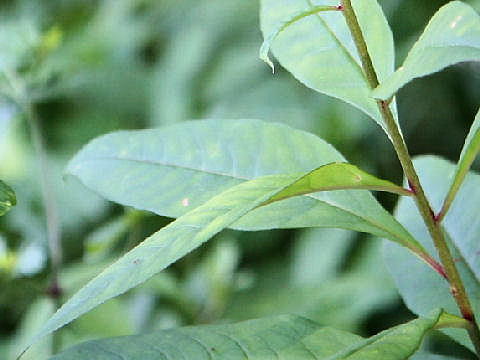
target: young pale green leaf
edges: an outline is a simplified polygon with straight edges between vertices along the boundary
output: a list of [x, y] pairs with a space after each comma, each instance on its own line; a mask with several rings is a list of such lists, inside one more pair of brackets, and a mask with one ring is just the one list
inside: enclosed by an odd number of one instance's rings
[[[449, 238], [456, 263], [464, 283], [475, 313], [480, 313], [480, 255], [479, 248], [480, 228], [478, 203], [480, 205], [480, 175], [473, 173], [468, 173], [464, 182], [443, 221], [444, 232]], [[451, 295], [448, 283], [440, 276], [433, 272], [422, 263], [394, 244], [385, 243], [384, 252], [386, 263], [407, 306], [414, 312], [420, 315], [425, 315], [431, 308], [440, 307], [451, 313], [460, 315], [457, 307]], [[450, 185], [450, 181], [457, 170], [454, 164], [434, 156], [425, 156], [416, 159], [414, 163], [425, 190], [434, 210], [438, 210], [441, 206]], [[407, 198], [401, 198], [396, 211], [396, 216], [430, 253], [435, 252], [427, 230], [420, 217], [413, 202]], [[450, 330], [443, 330], [458, 341], [473, 350], [471, 343], [465, 331]]]
[[[364, 75], [359, 57], [342, 12], [338, 12], [320, 12], [290, 24], [280, 32], [272, 43], [271, 49], [278, 61], [302, 83], [317, 91], [340, 99], [360, 109], [375, 120], [385, 131], [385, 127], [375, 100], [370, 97], [371, 90]], [[380, 81], [392, 74], [394, 69], [394, 57], [393, 36], [383, 13], [376, 0], [354, 0], [352, 3], [365, 37], [372, 60]], [[267, 43], [270, 37], [298, 14], [310, 12], [315, 8], [312, 0], [261, 0], [261, 28]], [[338, 0], [327, 0], [321, 3], [327, 6], [338, 6]]]
[[303, 194], [308, 194], [314, 192], [347, 189], [363, 189], [381, 191], [385, 191], [401, 195], [408, 196], [412, 195], [411, 191], [407, 190], [388, 181], [377, 178], [365, 172], [354, 165], [346, 163], [331, 163], [323, 166], [313, 171], [311, 176], [302, 178], [294, 184], [275, 195], [269, 202], [273, 202]]
[[2, 181], [0, 179], [0, 216], [4, 215], [10, 208], [16, 205], [16, 197], [14, 191], [6, 184]]
[[416, 352], [424, 337], [441, 319], [442, 315], [439, 310], [427, 318], [420, 318], [387, 330], [368, 339], [343, 331], [321, 326], [307, 319], [296, 316], [280, 316], [251, 320], [234, 324], [194, 326], [156, 332], [149, 334], [96, 340], [82, 343], [66, 350], [49, 360], [76, 360], [100, 357], [105, 360], [123, 359], [128, 360], [167, 359], [220, 359], [236, 360], [253, 359], [285, 359], [308, 360], [363, 359], [402, 360], [407, 359]]
[[[94, 140], [82, 149], [70, 162], [66, 172], [76, 177], [89, 188], [106, 198], [124, 205], [153, 212], [163, 216], [178, 217], [195, 208], [226, 189], [253, 178], [271, 174], [305, 172], [325, 164], [345, 161], [341, 154], [330, 145], [314, 135], [279, 124], [263, 122], [258, 120], [202, 120], [182, 123], [160, 129], [135, 131], [122, 131], [106, 135]], [[242, 230], [257, 230], [277, 228], [318, 227], [337, 227], [370, 233], [399, 242], [410, 242], [415, 241], [390, 214], [384, 210], [371, 194], [365, 191], [349, 190], [314, 194], [293, 198], [258, 209], [228, 226]], [[100, 170], [103, 176], [97, 176]]]
[[437, 72], [446, 67], [463, 61], [480, 61], [480, 16], [468, 5], [459, 1], [452, 1], [441, 8], [432, 18], [419, 39], [413, 46], [403, 64], [394, 74], [385, 80], [371, 93], [374, 98], [386, 100], [395, 94], [400, 88], [413, 79]]
[[[295, 195], [294, 190], [300, 190], [299, 194], [304, 194], [308, 186], [312, 191], [316, 191], [315, 184], [321, 184], [320, 190], [328, 190], [337, 189], [346, 183], [351, 187], [351, 175], [330, 177], [330, 189], [323, 184], [321, 180], [317, 179], [323, 176], [323, 170], [327, 165], [308, 173], [284, 175], [272, 175], [259, 178], [237, 185], [225, 191], [173, 222], [145, 240], [92, 280], [63, 305], [38, 334], [34, 341], [55, 330], [107, 300], [122, 293], [146, 280], [203, 243], [244, 215], [255, 208], [266, 204], [274, 200], [274, 196], [281, 194]], [[413, 243], [404, 243], [405, 246], [414, 247], [421, 253], [422, 249], [413, 239]], [[360, 181], [358, 186], [366, 186]]]
[[441, 221], [449, 209], [462, 183], [478, 153], [480, 150], [480, 111], [479, 111], [471, 127], [464, 144], [450, 188], [439, 214], [437, 216], [437, 221]]

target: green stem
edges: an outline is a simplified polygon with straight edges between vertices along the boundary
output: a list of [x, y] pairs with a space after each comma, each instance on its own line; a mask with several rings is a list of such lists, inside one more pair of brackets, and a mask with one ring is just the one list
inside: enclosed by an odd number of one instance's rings
[[[450, 290], [463, 317], [472, 323], [472, 327], [468, 331], [469, 335], [478, 355], [480, 355], [480, 331], [474, 317], [474, 313], [461, 278], [459, 274], [449, 248], [443, 234], [439, 223], [435, 221], [434, 214], [422, 187], [408, 151], [406, 144], [400, 132], [400, 130], [389, 107], [389, 103], [381, 100], [377, 100], [377, 104], [402, 167], [405, 175], [414, 194], [414, 198], [416, 205], [431, 236], [445, 270], [450, 286]], [[342, 5], [346, 21], [360, 56], [364, 73], [371, 89], [376, 88], [379, 84], [378, 78], [368, 51], [367, 45], [350, 0], [343, 0]]]
[[[50, 173], [47, 162], [47, 157], [39, 124], [37, 115], [32, 104], [27, 104], [24, 108], [25, 114], [30, 125], [32, 140], [35, 152], [37, 156], [38, 162], [41, 187], [45, 209], [51, 266], [51, 276], [50, 285], [48, 290], [48, 294], [53, 300], [57, 309], [61, 306], [61, 288], [59, 284], [58, 276], [62, 260], [62, 252], [60, 240], [61, 235], [57, 207], [54, 194], [53, 189], [49, 180]], [[53, 334], [52, 350], [54, 355], [59, 350], [60, 346], [58, 335]]]

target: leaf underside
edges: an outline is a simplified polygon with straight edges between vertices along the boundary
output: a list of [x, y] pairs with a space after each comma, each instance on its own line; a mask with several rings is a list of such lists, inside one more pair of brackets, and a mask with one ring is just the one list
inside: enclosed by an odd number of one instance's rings
[[[311, 191], [334, 189], [344, 186], [364, 186], [371, 183], [384, 185], [386, 182], [370, 176], [359, 177], [350, 164], [330, 164], [306, 173], [286, 175], [270, 175], [239, 184], [218, 195], [170, 224], [145, 240], [92, 280], [63, 305], [38, 333], [33, 342], [66, 324], [107, 300], [118, 295], [143, 282], [169, 265], [185, 255], [250, 211], [270, 202]], [[337, 167], [337, 165], [347, 165], [347, 172], [342, 176], [337, 173], [329, 173], [331, 166]], [[418, 248], [418, 244], [413, 241], [402, 245]]]
[[[301, 82], [316, 91], [342, 100], [358, 108], [377, 122], [388, 134], [375, 100], [369, 96], [371, 91], [362, 69], [361, 62], [342, 13], [329, 11], [315, 14], [291, 24], [280, 33], [272, 43], [271, 50], [282, 66]], [[393, 35], [381, 8], [375, 0], [353, 0], [352, 3], [367, 44], [376, 71], [380, 82], [394, 72], [394, 56]], [[266, 40], [279, 26], [299, 13], [306, 12], [316, 7], [311, 0], [261, 0], [261, 28]], [[323, 1], [321, 5], [338, 6], [338, 0]], [[395, 114], [396, 107], [394, 102], [392, 106]]]
[[[205, 120], [181, 123], [161, 129], [116, 132], [96, 139], [82, 149], [69, 164], [67, 173], [75, 176], [90, 189], [108, 199], [124, 205], [170, 217], [178, 217], [195, 208], [226, 189], [248, 180], [269, 174], [305, 172], [325, 164], [345, 161], [342, 155], [330, 145], [314, 135], [279, 124], [244, 119], [240, 120]], [[349, 190], [314, 194], [298, 197], [257, 209], [228, 226], [240, 230], [262, 230], [276, 228], [321, 227], [337, 227], [370, 233], [396, 241], [412, 241], [411, 237], [375, 199], [369, 192]], [[102, 176], [98, 176], [98, 169], [102, 169]]]

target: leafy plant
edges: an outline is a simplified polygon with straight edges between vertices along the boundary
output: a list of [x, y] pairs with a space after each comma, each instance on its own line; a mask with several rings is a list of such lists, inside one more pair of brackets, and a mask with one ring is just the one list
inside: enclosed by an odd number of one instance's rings
[[9, 211], [12, 206], [16, 205], [16, 197], [14, 191], [6, 184], [2, 181], [0, 179], [0, 216], [5, 214], [8, 210]]
[[[186, 255], [224, 229], [253, 230], [308, 227], [342, 228], [370, 234], [387, 240], [385, 255], [397, 286], [407, 305], [419, 318], [366, 339], [347, 332], [320, 326], [304, 318], [289, 316], [256, 319], [231, 325], [210, 325], [182, 328], [142, 335], [96, 340], [79, 344], [56, 355], [51, 359], [110, 358], [190, 358], [247, 359], [275, 357], [289, 359], [405, 359], [415, 356], [427, 358], [434, 355], [418, 350], [426, 333], [433, 329], [439, 329], [480, 356], [480, 332], [476, 317], [480, 310], [480, 265], [478, 245], [479, 176], [469, 170], [480, 148], [480, 113], [475, 118], [456, 167], [436, 156], [418, 158], [412, 161], [400, 128], [395, 99], [396, 91], [413, 79], [433, 73], [458, 62], [480, 60], [480, 17], [470, 6], [458, 1], [449, 2], [435, 14], [399, 69], [394, 72], [394, 47], [392, 33], [381, 8], [376, 0], [344, 0], [339, 4], [329, 1], [320, 2], [261, 0], [261, 22], [265, 40], [259, 55], [273, 67], [268, 55], [270, 48], [283, 67], [309, 88], [352, 104], [374, 120], [388, 136], [401, 163], [405, 179], [404, 187], [374, 176], [349, 163], [331, 146], [314, 135], [282, 125], [253, 120], [207, 120], [187, 122], [156, 130], [122, 131], [103, 136], [89, 143], [71, 161], [66, 171], [98, 194], [117, 203], [177, 219], [140, 243], [84, 286], [47, 321], [28, 346], [110, 299], [140, 284]], [[394, 216], [388, 213], [369, 191], [385, 191], [401, 196]], [[35, 116], [28, 105], [26, 112], [35, 130]], [[121, 225], [113, 231], [123, 232]]]

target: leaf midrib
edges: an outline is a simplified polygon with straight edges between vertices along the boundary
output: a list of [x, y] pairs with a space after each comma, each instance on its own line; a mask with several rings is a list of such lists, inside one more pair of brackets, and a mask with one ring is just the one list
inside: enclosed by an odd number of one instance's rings
[[[361, 66], [350, 52], [343, 44], [321, 16], [318, 12], [315, 16], [327, 30], [332, 36], [335, 40], [336, 42], [349, 59], [355, 64], [355, 66], [362, 76], [363, 77], [366, 83], [366, 80], [364, 76], [363, 70]], [[311, 7], [315, 6], [312, 2], [311, 0], [306, 0], [306, 3]]]

